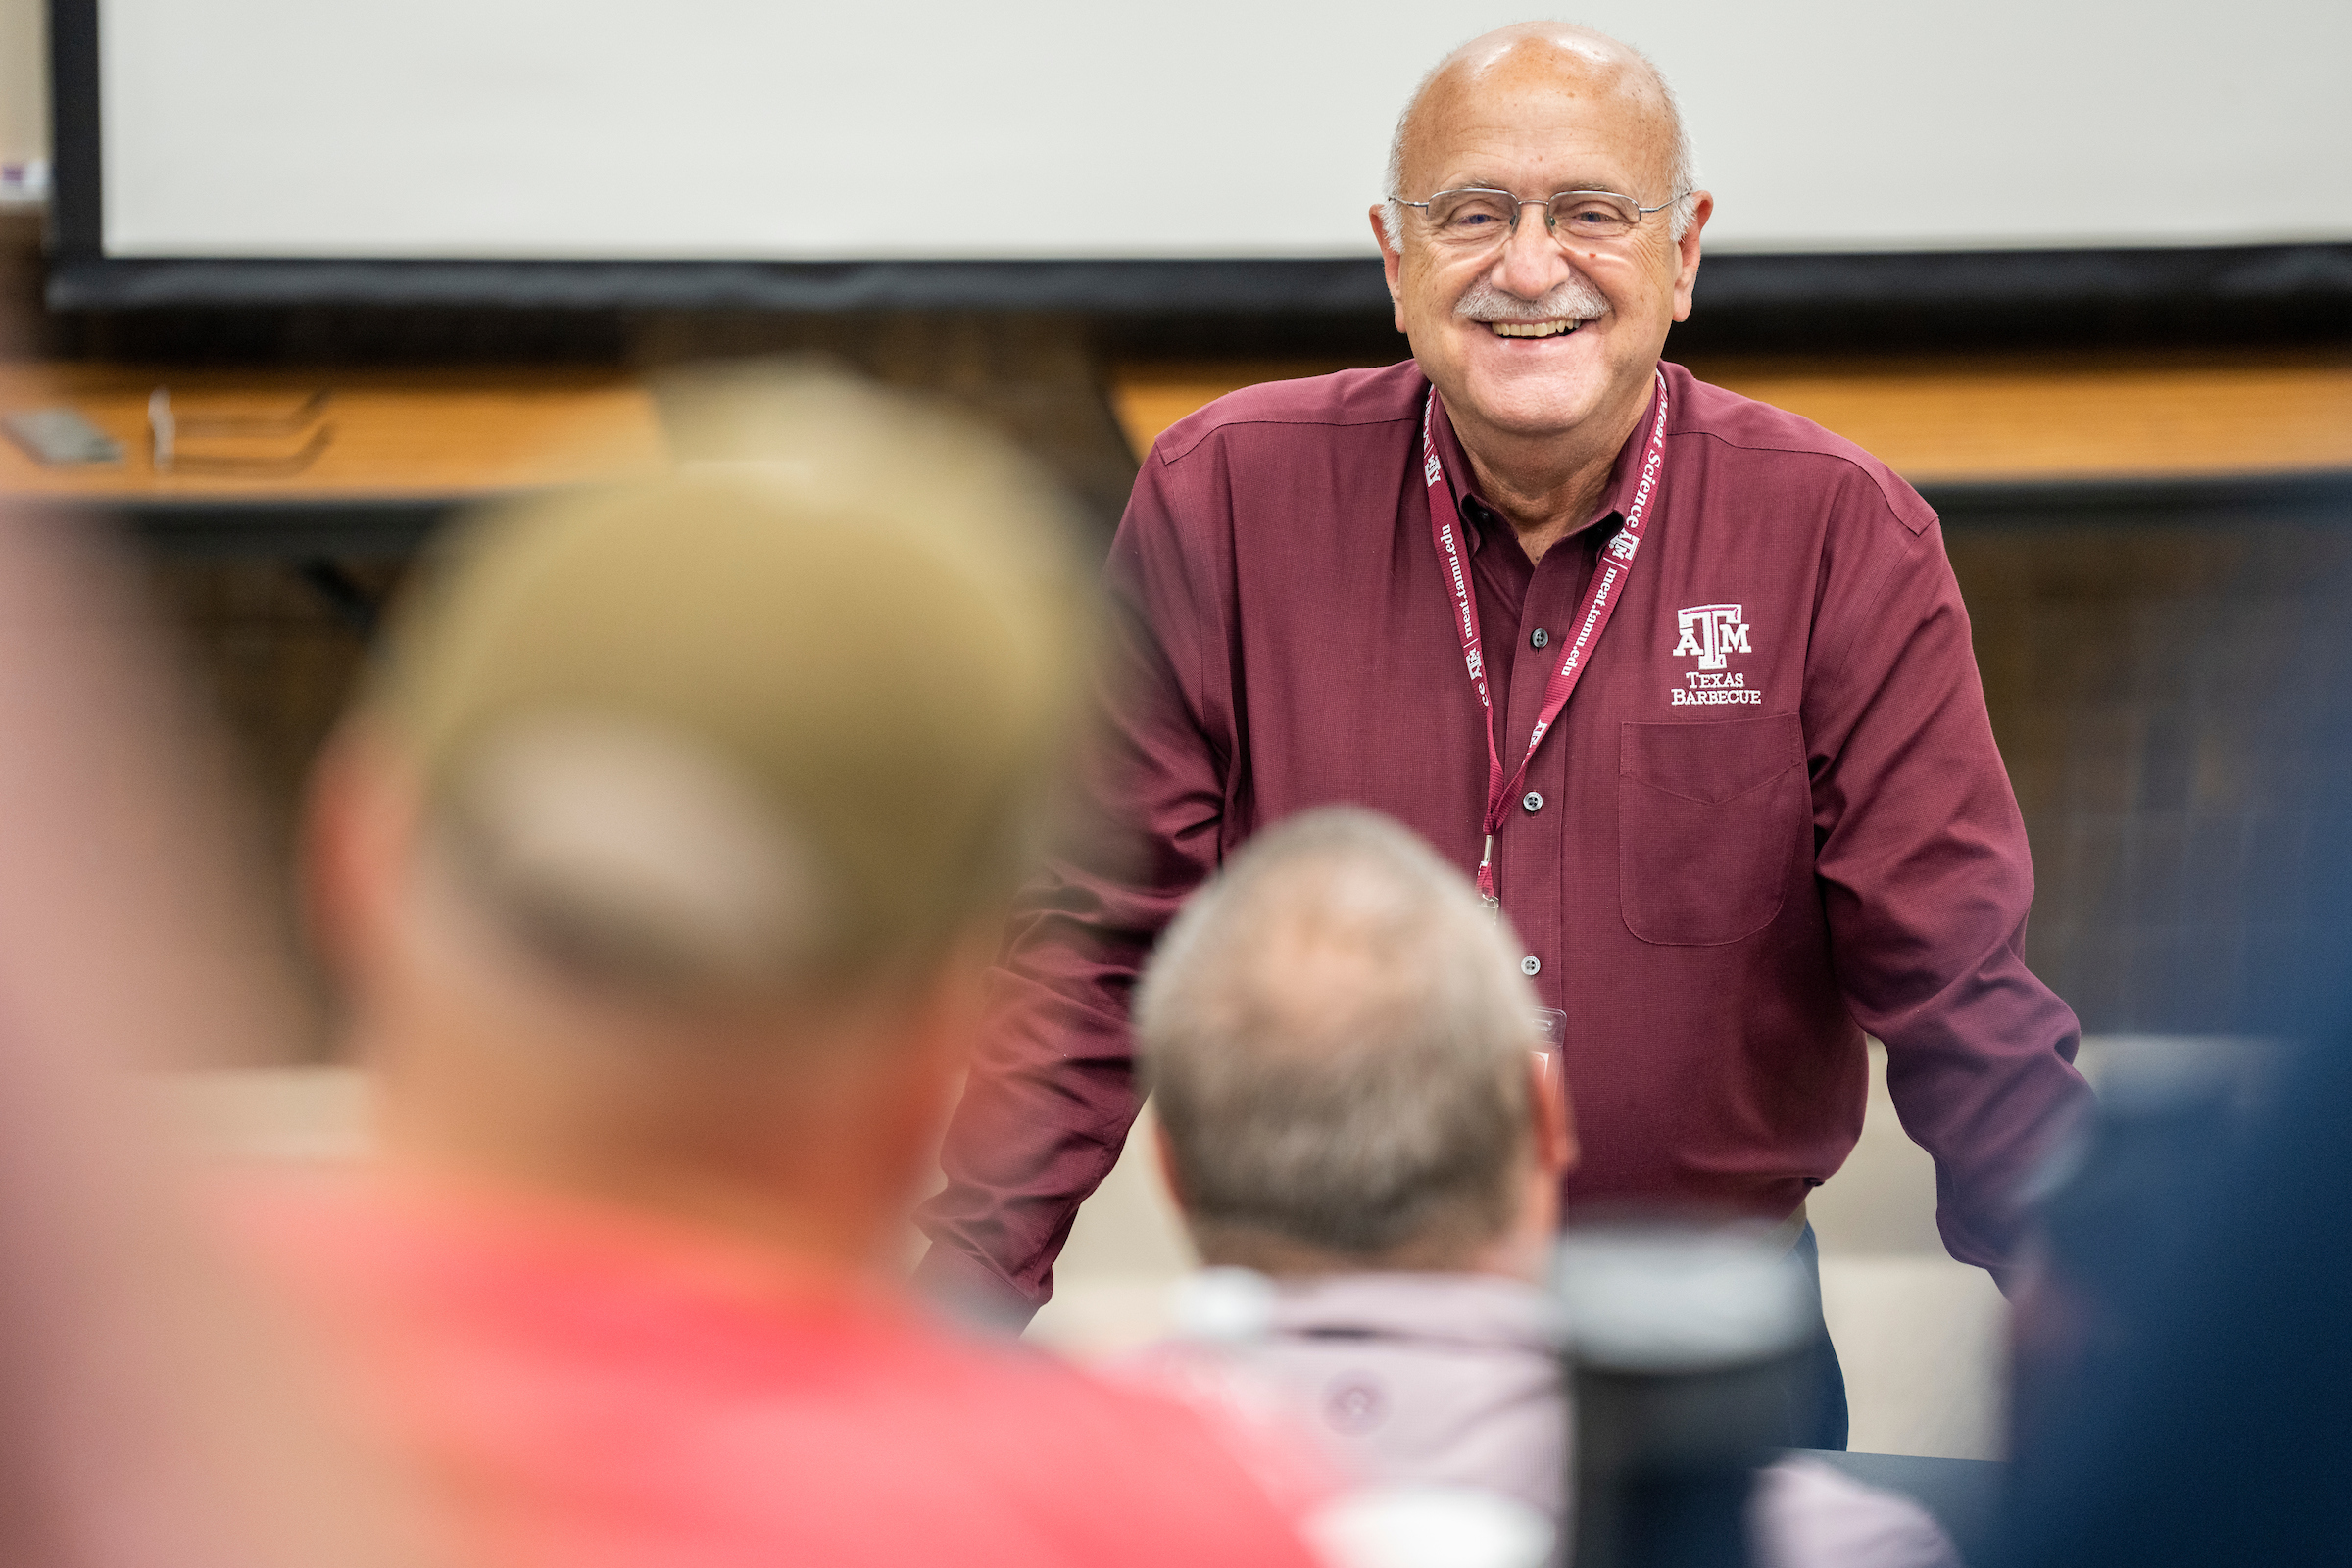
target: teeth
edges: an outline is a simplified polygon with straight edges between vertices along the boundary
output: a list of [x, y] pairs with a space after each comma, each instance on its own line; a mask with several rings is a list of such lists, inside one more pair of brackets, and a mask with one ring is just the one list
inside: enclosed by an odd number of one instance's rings
[[1488, 323], [1497, 335], [1520, 338], [1541, 338], [1572, 332], [1583, 322], [1576, 319], [1557, 319], [1548, 321], [1533, 322], [1494, 321]]

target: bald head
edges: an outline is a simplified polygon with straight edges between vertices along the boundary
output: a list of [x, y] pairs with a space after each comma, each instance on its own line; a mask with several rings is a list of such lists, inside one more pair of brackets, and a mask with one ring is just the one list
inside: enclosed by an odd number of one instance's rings
[[[1386, 174], [1386, 225], [1392, 247], [1399, 243], [1402, 217], [1398, 199], [1429, 195], [1423, 164], [1432, 136], [1441, 134], [1448, 122], [1476, 106], [1542, 89], [1576, 91], [1643, 127], [1656, 150], [1655, 176], [1662, 190], [1627, 192], [1650, 202], [1695, 190], [1699, 173], [1676, 97], [1655, 65], [1639, 51], [1607, 35], [1571, 24], [1540, 21], [1513, 24], [1469, 40], [1443, 59], [1422, 78], [1399, 116], [1392, 141]], [[1688, 200], [1677, 200], [1668, 216], [1672, 237], [1679, 240], [1690, 224], [1691, 208]]]

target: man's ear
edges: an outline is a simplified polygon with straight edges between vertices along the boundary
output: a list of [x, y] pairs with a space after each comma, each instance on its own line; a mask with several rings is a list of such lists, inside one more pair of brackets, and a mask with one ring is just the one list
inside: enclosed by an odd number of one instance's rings
[[1369, 220], [1383, 258], [1386, 282], [1392, 298], [1395, 327], [1400, 334], [1406, 331], [1402, 311], [1399, 277], [1402, 254], [1392, 244], [1384, 219], [1386, 203], [1373, 205], [1369, 210]]
[[1566, 1084], [1556, 1052], [1535, 1052], [1530, 1065], [1535, 1157], [1542, 1169], [1556, 1178], [1573, 1168], [1580, 1156]]
[[304, 918], [315, 947], [332, 971], [347, 981], [375, 955], [393, 917], [391, 908], [416, 832], [416, 806], [391, 741], [364, 720], [350, 720], [330, 738], [311, 775], [302, 824], [301, 886]]
[[1174, 1204], [1180, 1212], [1189, 1212], [1189, 1204], [1178, 1171], [1171, 1139], [1165, 1127], [1154, 1119], [1153, 1128], [1153, 1147], [1157, 1169]]
[[1693, 195], [1691, 221], [1677, 244], [1678, 270], [1674, 294], [1674, 320], [1679, 322], [1688, 318], [1692, 309], [1695, 279], [1699, 270], [1701, 248], [1701, 233], [1713, 211], [1712, 193], [1701, 191]]

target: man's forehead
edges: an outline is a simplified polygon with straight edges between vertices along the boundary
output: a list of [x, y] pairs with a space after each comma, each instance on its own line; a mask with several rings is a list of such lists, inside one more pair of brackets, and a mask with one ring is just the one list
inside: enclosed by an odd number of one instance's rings
[[1406, 171], [1449, 183], [1508, 183], [1538, 175], [1575, 182], [1645, 182], [1671, 159], [1670, 137], [1651, 120], [1620, 102], [1597, 102], [1581, 96], [1570, 103], [1548, 105], [1514, 99], [1465, 107], [1467, 112], [1429, 117], [1406, 151]]
[[1415, 110], [1404, 149], [1407, 171], [1446, 181], [1491, 178], [1482, 169], [1541, 164], [1546, 172], [1583, 177], [1641, 175], [1671, 159], [1671, 119], [1654, 75], [1643, 62], [1611, 45], [1569, 34], [1508, 40], [1486, 52], [1472, 46], [1437, 74]]

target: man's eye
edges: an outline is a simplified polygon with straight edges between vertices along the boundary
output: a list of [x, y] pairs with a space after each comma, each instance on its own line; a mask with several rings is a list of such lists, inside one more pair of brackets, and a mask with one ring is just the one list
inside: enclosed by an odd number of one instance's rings
[[1510, 212], [1500, 204], [1493, 201], [1474, 201], [1464, 203], [1452, 209], [1443, 220], [1446, 231], [1462, 234], [1474, 234], [1491, 227], [1509, 227]]

